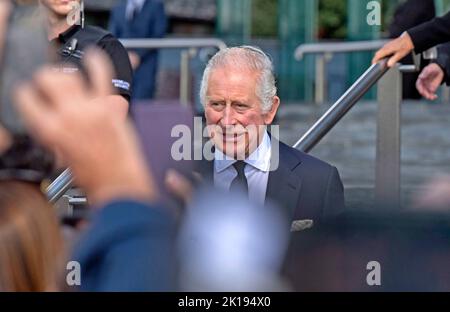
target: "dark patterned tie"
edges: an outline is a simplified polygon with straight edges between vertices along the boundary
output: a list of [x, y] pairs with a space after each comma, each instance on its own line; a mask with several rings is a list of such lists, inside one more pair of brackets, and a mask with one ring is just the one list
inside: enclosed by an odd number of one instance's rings
[[230, 192], [242, 192], [248, 195], [248, 185], [244, 170], [245, 168], [246, 163], [243, 161], [237, 161], [237, 162], [233, 164], [233, 165], [236, 170], [238, 174], [236, 178], [232, 181], [230, 188]]

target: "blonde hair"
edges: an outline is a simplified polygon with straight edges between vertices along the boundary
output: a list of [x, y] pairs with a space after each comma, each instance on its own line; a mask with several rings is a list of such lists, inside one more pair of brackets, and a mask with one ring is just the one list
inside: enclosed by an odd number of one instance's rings
[[37, 186], [15, 181], [0, 182], [0, 291], [42, 291], [57, 290], [59, 272], [63, 269], [62, 264], [64, 251], [62, 245], [62, 238], [57, 218], [52, 206], [50, 206]]

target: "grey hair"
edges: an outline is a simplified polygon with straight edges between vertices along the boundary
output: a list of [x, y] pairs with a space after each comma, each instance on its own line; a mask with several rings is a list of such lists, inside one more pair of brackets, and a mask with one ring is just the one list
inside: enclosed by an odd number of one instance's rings
[[238, 47], [232, 47], [221, 50], [210, 59], [203, 74], [200, 90], [200, 100], [204, 107], [208, 103], [206, 98], [209, 80], [212, 71], [217, 68], [230, 66], [238, 68], [244, 68], [259, 72], [260, 74], [257, 81], [257, 86], [255, 92], [261, 102], [261, 107], [264, 112], [267, 112], [271, 110], [273, 103], [273, 99], [277, 94], [277, 89], [273, 69], [273, 64], [271, 60], [260, 48], [252, 46], [242, 46]]

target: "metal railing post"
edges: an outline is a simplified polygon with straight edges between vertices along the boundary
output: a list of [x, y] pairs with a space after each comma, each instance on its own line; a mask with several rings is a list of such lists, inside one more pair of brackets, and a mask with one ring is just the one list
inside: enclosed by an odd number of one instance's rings
[[328, 99], [328, 94], [327, 71], [327, 63], [333, 58], [333, 54], [329, 52], [325, 52], [327, 53], [322, 53], [317, 55], [315, 59], [315, 104], [320, 104], [325, 103]]
[[450, 88], [447, 86], [443, 85], [442, 87], [441, 85], [441, 102], [447, 104], [449, 104], [450, 100]]
[[294, 56], [299, 62], [307, 54], [317, 54], [315, 62], [315, 93], [314, 100], [316, 104], [324, 103], [328, 100], [327, 96], [326, 65], [328, 61], [332, 58], [333, 53], [343, 53], [361, 51], [369, 51], [378, 49], [388, 42], [388, 40], [372, 40], [368, 41], [338, 42], [331, 42], [313, 43], [303, 44], [297, 47]]
[[56, 178], [47, 188], [46, 191], [47, 197], [50, 203], [54, 203], [60, 198], [71, 188], [73, 180], [73, 177], [70, 169], [66, 169], [63, 173]]
[[323, 54], [318, 54], [315, 59], [315, 103], [318, 104], [324, 103], [327, 97], [326, 93], [327, 89], [326, 82], [326, 62], [325, 55]]
[[195, 48], [190, 48], [192, 49], [181, 51], [180, 70], [180, 103], [185, 106], [189, 105], [191, 99], [192, 89], [190, 73], [191, 73], [190, 68], [190, 61], [192, 57], [196, 55], [197, 51]]
[[402, 74], [398, 66], [390, 69], [379, 82], [378, 87], [377, 145], [376, 160], [376, 169], [375, 198], [377, 204], [388, 204], [394, 207], [399, 207], [401, 203], [401, 125], [402, 78]]
[[387, 65], [387, 58], [371, 66], [335, 103], [296, 143], [293, 147], [307, 153], [318, 144], [325, 135], [332, 129], [365, 94], [385, 73], [388, 70]]

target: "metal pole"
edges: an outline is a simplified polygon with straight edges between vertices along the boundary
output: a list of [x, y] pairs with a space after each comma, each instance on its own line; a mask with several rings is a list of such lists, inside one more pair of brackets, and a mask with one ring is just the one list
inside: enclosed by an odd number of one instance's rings
[[378, 90], [378, 110], [377, 133], [376, 175], [375, 198], [378, 204], [388, 204], [394, 207], [399, 207], [401, 202], [400, 180], [401, 176], [400, 172], [401, 134], [401, 112], [402, 90], [402, 74], [397, 66], [393, 68], [380, 80]]
[[48, 186], [46, 191], [47, 195], [47, 197], [50, 203], [54, 203], [60, 198], [69, 190], [71, 186], [73, 181], [73, 177], [70, 169], [67, 169], [59, 176]]
[[326, 58], [324, 54], [320, 54], [316, 56], [315, 63], [315, 103], [318, 104], [324, 103], [326, 99]]
[[378, 50], [390, 40], [369, 40], [367, 41], [336, 42], [326, 43], [309, 43], [300, 45], [296, 48], [295, 55], [296, 60], [301, 60], [306, 54], [327, 53], [345, 53], [350, 52], [369, 51]]
[[227, 48], [227, 46], [222, 40], [214, 38], [175, 38], [153, 39], [145, 39], [119, 39], [126, 49], [132, 49], [172, 49], [191, 48], [195, 48], [216, 47], [218, 50]]
[[180, 103], [185, 106], [188, 106], [191, 101], [192, 89], [190, 73], [191, 73], [190, 68], [190, 61], [197, 53], [197, 49], [192, 48], [181, 52], [180, 70]]
[[185, 50], [181, 52], [180, 69], [180, 103], [184, 106], [188, 106], [189, 102], [189, 52]]
[[444, 86], [441, 87], [441, 102], [447, 104], [449, 104], [450, 100], [450, 88], [444, 85]]
[[308, 152], [320, 142], [320, 141], [364, 95], [386, 72], [388, 70], [387, 63], [387, 58], [375, 64], [373, 64], [340, 98], [307, 132], [293, 147], [305, 152]]

